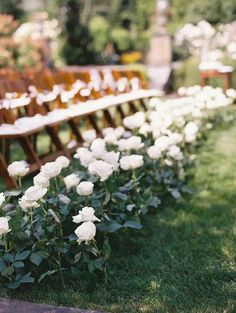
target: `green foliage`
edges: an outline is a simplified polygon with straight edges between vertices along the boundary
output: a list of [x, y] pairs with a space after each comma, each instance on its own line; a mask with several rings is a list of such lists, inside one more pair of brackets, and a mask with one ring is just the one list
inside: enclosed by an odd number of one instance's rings
[[125, 52], [131, 49], [132, 47], [132, 40], [130, 32], [124, 28], [120, 28], [114, 28], [111, 33], [111, 38], [115, 45], [119, 53], [120, 52]]
[[23, 17], [24, 17], [24, 12], [22, 8], [22, 0], [1, 0], [0, 3], [0, 14], [8, 14], [13, 15], [15, 19], [19, 19]]
[[65, 41], [62, 53], [65, 59], [68, 64], [78, 64], [82, 65], [89, 64], [93, 63], [94, 59], [94, 52], [92, 48], [92, 42], [88, 26], [81, 23], [81, 17], [80, 13], [83, 7], [83, 6], [79, 0], [66, 0], [66, 14], [65, 27], [64, 31]]
[[90, 21], [89, 28], [91, 35], [93, 39], [93, 43], [94, 49], [96, 52], [102, 52], [105, 48], [107, 44], [109, 41], [109, 37], [110, 29], [109, 24], [105, 18], [101, 16], [93, 16]]

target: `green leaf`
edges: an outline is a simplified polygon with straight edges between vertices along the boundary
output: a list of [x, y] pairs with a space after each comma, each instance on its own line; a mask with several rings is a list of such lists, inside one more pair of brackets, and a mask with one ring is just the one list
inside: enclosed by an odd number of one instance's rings
[[147, 206], [150, 206], [156, 208], [161, 204], [161, 200], [157, 197], [153, 196], [155, 197], [153, 197], [147, 202]]
[[9, 266], [5, 267], [1, 273], [3, 276], [7, 277], [11, 276], [14, 272], [14, 266], [12, 265], [13, 266]]
[[16, 261], [21, 260], [25, 260], [30, 254], [31, 253], [30, 250], [26, 250], [20, 253], [16, 254], [15, 259]]
[[34, 264], [38, 266], [42, 261], [43, 260], [42, 256], [38, 253], [32, 253], [30, 257], [30, 261]]
[[124, 223], [123, 226], [124, 227], [136, 229], [141, 229], [143, 227], [140, 223], [133, 221], [128, 221]]
[[126, 201], [128, 198], [129, 197], [125, 194], [120, 192], [116, 192], [112, 194], [113, 197], [123, 201]]
[[15, 261], [13, 264], [15, 268], [23, 268], [24, 267], [24, 263], [21, 261]]
[[31, 277], [31, 272], [28, 273], [24, 275], [20, 278], [20, 283], [32, 283], [36, 280], [35, 279], [34, 277]]
[[111, 247], [109, 241], [109, 240], [107, 237], [103, 244], [104, 256], [105, 260], [106, 260], [110, 257], [111, 253]]
[[40, 276], [38, 280], [39, 283], [48, 276], [50, 276], [57, 272], [57, 270], [48, 270], [48, 271], [40, 275]]
[[98, 230], [106, 232], [111, 232], [109, 233], [115, 232], [121, 228], [122, 228], [122, 225], [117, 222], [114, 220], [110, 219], [110, 222], [102, 223], [98, 223], [96, 227], [97, 227]]
[[103, 205], [107, 205], [111, 197], [111, 195], [108, 191], [108, 193], [106, 193], [106, 195], [105, 199], [103, 203]]
[[12, 289], [18, 289], [16, 288], [20, 287], [21, 284], [19, 280], [15, 280], [17, 281], [12, 282], [9, 284], [8, 285], [9, 288]]
[[126, 206], [126, 209], [130, 212], [135, 208], [135, 204], [130, 204]]

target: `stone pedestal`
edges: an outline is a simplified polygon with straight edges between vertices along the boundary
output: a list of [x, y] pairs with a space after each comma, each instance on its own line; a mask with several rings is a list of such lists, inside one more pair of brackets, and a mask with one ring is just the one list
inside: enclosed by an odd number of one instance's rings
[[147, 59], [148, 63], [148, 75], [150, 84], [149, 85], [150, 88], [154, 88], [163, 89], [169, 78], [171, 71], [172, 51], [172, 47], [171, 36], [166, 33], [162, 34], [155, 34], [151, 37], [150, 44], [150, 48]]
[[155, 66], [159, 65], [161, 66], [168, 65], [171, 63], [172, 57], [172, 48], [171, 37], [169, 34], [165, 33], [166, 34], [155, 34], [151, 37], [150, 44], [150, 48], [148, 56], [148, 64]]

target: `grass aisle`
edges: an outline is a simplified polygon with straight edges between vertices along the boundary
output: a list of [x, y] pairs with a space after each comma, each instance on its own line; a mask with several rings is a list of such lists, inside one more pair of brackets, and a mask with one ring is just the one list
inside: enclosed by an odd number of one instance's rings
[[192, 313], [224, 313], [235, 312], [236, 308], [236, 223], [236, 124], [227, 129], [213, 131], [208, 140], [200, 150], [198, 154], [195, 168], [190, 170], [194, 175], [189, 184], [195, 193], [190, 197], [186, 198], [176, 205], [160, 210], [158, 214], [146, 218], [143, 231], [137, 233], [128, 238], [118, 239], [119, 251], [115, 252], [112, 258], [113, 274], [107, 285], [100, 283], [91, 287], [78, 283], [64, 291], [53, 285], [31, 288], [17, 293], [17, 297], [39, 302], [43, 302], [83, 308], [90, 308], [119, 313], [155, 312]]

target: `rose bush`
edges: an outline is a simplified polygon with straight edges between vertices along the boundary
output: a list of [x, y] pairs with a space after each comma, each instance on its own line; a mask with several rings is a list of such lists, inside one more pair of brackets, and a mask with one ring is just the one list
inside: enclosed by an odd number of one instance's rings
[[[28, 283], [38, 283], [55, 275], [59, 276], [64, 287], [65, 280], [78, 279], [95, 279], [100, 272], [107, 273], [108, 267], [107, 263], [112, 250], [112, 233], [125, 232], [129, 229], [139, 230], [142, 226], [143, 216], [150, 211], [156, 211], [165, 195], [169, 195], [177, 201], [186, 190], [186, 169], [193, 161], [197, 146], [211, 128], [222, 120], [227, 121], [233, 118], [225, 113], [221, 114], [212, 109], [229, 106], [235, 99], [225, 96], [220, 89], [194, 87], [196, 88], [181, 90], [181, 94], [189, 96], [170, 100], [150, 99], [148, 111], [125, 118], [124, 126], [128, 128], [128, 132], [122, 127], [103, 129], [104, 139], [96, 138], [94, 131], [89, 131], [83, 136], [85, 140], [84, 147], [77, 149], [73, 162], [64, 157], [59, 157], [56, 161], [45, 164], [33, 179], [34, 186], [24, 189], [0, 193], [0, 284], [14, 289]], [[9, 166], [9, 173], [17, 177], [24, 175], [28, 169], [24, 161]]]

